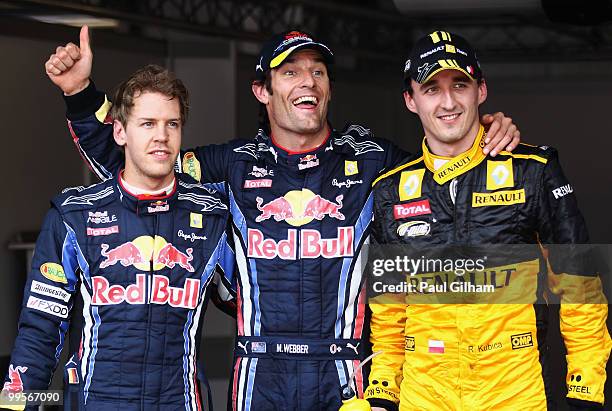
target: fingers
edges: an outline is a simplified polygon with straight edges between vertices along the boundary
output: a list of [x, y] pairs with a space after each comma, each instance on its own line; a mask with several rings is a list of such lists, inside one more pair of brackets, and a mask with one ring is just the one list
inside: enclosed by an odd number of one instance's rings
[[515, 134], [518, 130], [510, 117], [506, 117], [503, 113], [498, 112], [487, 117], [483, 116], [482, 120], [490, 120], [491, 122], [485, 141], [486, 146], [483, 148], [483, 152], [494, 157], [501, 151], [509, 149], [513, 149], [520, 140], [520, 132], [519, 135], [519, 140], [515, 140]]
[[79, 46], [80, 48], [83, 53], [91, 53], [90, 41], [89, 34], [89, 30], [87, 25], [83, 25], [80, 31], [79, 42]]

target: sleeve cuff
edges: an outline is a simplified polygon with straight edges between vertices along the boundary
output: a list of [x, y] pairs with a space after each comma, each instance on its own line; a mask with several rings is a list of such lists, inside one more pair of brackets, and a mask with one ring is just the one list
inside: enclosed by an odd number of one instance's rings
[[385, 409], [388, 411], [398, 411], [398, 405], [391, 401], [385, 399], [375, 398], [367, 398], [367, 400], [370, 404], [371, 407], [380, 407]]
[[89, 84], [85, 89], [78, 93], [70, 96], [67, 96], [62, 94], [67, 108], [66, 115], [69, 120], [74, 121], [83, 119], [95, 113], [104, 102], [105, 94], [102, 92], [97, 90], [93, 81], [91, 79]]

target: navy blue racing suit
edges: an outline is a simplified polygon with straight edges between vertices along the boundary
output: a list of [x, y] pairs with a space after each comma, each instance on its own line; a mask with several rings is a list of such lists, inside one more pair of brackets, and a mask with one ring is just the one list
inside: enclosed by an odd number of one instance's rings
[[[333, 130], [321, 147], [302, 153], [291, 153], [274, 144], [269, 136], [261, 130], [254, 139], [240, 140], [183, 151], [176, 168], [204, 182], [227, 181], [238, 272], [237, 281], [237, 333], [230, 410], [337, 410], [341, 404], [341, 389], [365, 356], [368, 339], [364, 280], [365, 256], [363, 246], [368, 243], [372, 214], [371, 184], [380, 171], [393, 165], [406, 154], [384, 140], [373, 138], [367, 129], [353, 125], [342, 131]], [[104, 94], [97, 91], [92, 83], [85, 91], [67, 98], [69, 127], [77, 147], [94, 172], [102, 179], [110, 178], [122, 164], [124, 158], [112, 141], [111, 119], [107, 116], [109, 104]], [[356, 373], [357, 391], [362, 394], [365, 379], [362, 370]], [[93, 115], [98, 119], [97, 127], [91, 128]]]
[[[174, 189], [169, 195], [136, 197], [127, 192], [116, 178], [91, 186], [67, 189], [53, 200], [37, 241], [31, 270], [26, 283], [18, 333], [4, 386], [4, 391], [13, 392], [47, 389], [57, 364], [71, 320], [80, 321], [80, 346], [66, 365], [65, 409], [102, 410], [201, 410], [197, 364], [201, 322], [213, 284], [230, 291], [235, 256], [227, 241], [229, 211], [224, 193], [216, 190], [223, 185], [199, 185], [188, 176], [177, 176]], [[83, 303], [81, 313], [74, 303], [81, 297]]]

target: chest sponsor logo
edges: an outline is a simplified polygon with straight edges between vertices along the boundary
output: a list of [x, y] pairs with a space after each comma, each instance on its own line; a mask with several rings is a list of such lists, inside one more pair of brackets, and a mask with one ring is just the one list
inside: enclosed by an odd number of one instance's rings
[[472, 193], [472, 206], [473, 208], [488, 206], [505, 206], [522, 203], [526, 202], [525, 189], [520, 189], [518, 190], [509, 190], [499, 191], [492, 193]]
[[343, 195], [336, 196], [335, 202], [326, 199], [308, 189], [288, 191], [284, 196], [282, 196], [265, 203], [262, 197], [256, 197], [257, 209], [262, 213], [254, 219], [257, 223], [272, 218], [277, 222], [284, 221], [293, 226], [298, 227], [307, 224], [315, 219], [319, 221], [326, 217], [334, 218], [340, 220], [344, 220], [345, 216], [340, 210], [343, 206]]
[[425, 169], [420, 169], [416, 170], [410, 171], [405, 171], [401, 173], [399, 187], [399, 195], [400, 201], [410, 200], [416, 198], [421, 197], [422, 187], [422, 182], [425, 171]]
[[430, 204], [427, 199], [420, 201], [404, 204], [398, 204], [394, 205], [394, 217], [396, 220], [406, 218], [422, 215], [431, 214]]
[[300, 158], [300, 160], [298, 164], [298, 170], [302, 170], [315, 167], [319, 165], [319, 159], [318, 159], [316, 154], [309, 154], [304, 157]]
[[571, 193], [573, 193], [573, 187], [569, 184], [562, 186], [552, 190], [553, 196], [554, 194], [555, 199], [558, 199], [563, 197]]
[[161, 200], [153, 202], [147, 208], [148, 213], [150, 213], [165, 212], [169, 210], [169, 206], [167, 202], [162, 200]]
[[415, 342], [415, 338], [411, 336], [405, 336], [405, 350], [408, 351], [415, 351], [415, 346], [416, 346]]
[[337, 237], [333, 238], [322, 238], [321, 234], [318, 230], [304, 229], [299, 231], [299, 244], [298, 241], [298, 231], [294, 229], [287, 230], [287, 239], [277, 241], [271, 238], [265, 238], [262, 232], [257, 229], [248, 229], [248, 257], [268, 259], [281, 258], [279, 259], [290, 260], [314, 258], [329, 258], [348, 257], [353, 256], [354, 227], [337, 227]]
[[261, 178], [270, 176], [270, 177], [274, 176], [274, 170], [269, 170], [266, 168], [262, 168], [255, 166], [254, 165], [252, 171], [248, 173], [250, 175], [257, 178]]
[[529, 333], [516, 334], [511, 336], [511, 346], [513, 350], [529, 347], [533, 347], [533, 341], [531, 332], [527, 332]]
[[41, 265], [40, 270], [41, 274], [48, 279], [52, 281], [67, 284], [67, 280], [63, 268], [60, 264], [47, 262]]
[[111, 285], [105, 277], [101, 276], [92, 277], [93, 292], [92, 305], [115, 305], [124, 303], [133, 304], [156, 304], [163, 305], [167, 304], [173, 307], [191, 309], [195, 309], [198, 301], [199, 293], [200, 280], [191, 278], [186, 279], [183, 287], [178, 287], [170, 286], [170, 282], [169, 278], [163, 275], [153, 275], [150, 283], [148, 297], [146, 292], [147, 274], [136, 274], [136, 284], [131, 284], [125, 287], [121, 285]]
[[244, 188], [246, 189], [255, 188], [268, 188], [272, 187], [272, 180], [270, 179], [262, 179], [258, 180], [245, 180], [244, 184]]
[[182, 229], [177, 232], [177, 236], [185, 240], [189, 241], [194, 242], [198, 240], [207, 240], [207, 236], [201, 236], [197, 235], [194, 233], [184, 233]]
[[332, 181], [332, 186], [334, 186], [340, 188], [349, 188], [354, 185], [358, 185], [363, 183], [363, 180], [352, 180], [347, 178], [347, 179], [343, 181], [338, 181], [335, 177]]
[[182, 167], [182, 171], [188, 174], [197, 181], [201, 181], [201, 165], [194, 152], [187, 152], [183, 157]]
[[345, 176], [350, 176], [358, 174], [359, 170], [358, 169], [358, 163], [357, 161], [353, 161], [345, 160], [344, 169]]
[[9, 381], [5, 382], [2, 390], [11, 393], [19, 393], [23, 392], [23, 384], [21, 374], [25, 373], [28, 369], [28, 367], [22, 366], [14, 366], [10, 363], [8, 373]]
[[33, 280], [31, 284], [30, 291], [34, 293], [51, 297], [63, 300], [63, 301], [68, 302], [70, 298], [70, 293], [69, 293], [61, 288], [50, 285], [34, 280]]
[[190, 227], [195, 228], [203, 228], [203, 219], [202, 214], [198, 213], [195, 213], [191, 212], [190, 215]]
[[86, 230], [86, 235], [89, 236], [104, 236], [119, 233], [119, 228], [118, 224], [113, 226], [105, 227], [87, 227]]
[[109, 216], [107, 211], [98, 211], [96, 212], [88, 212], [88, 216], [87, 223], [96, 224], [104, 224], [116, 222], [118, 218], [114, 214]]
[[510, 158], [504, 161], [495, 161], [487, 160], [487, 177], [486, 186], [487, 190], [496, 190], [502, 188], [514, 187], [514, 182], [512, 158]]
[[29, 296], [27, 304], [27, 307], [61, 318], [66, 319], [68, 316], [68, 307], [62, 304], [57, 303], [43, 299], [38, 298], [33, 296]]
[[146, 271], [163, 269], [165, 267], [173, 269], [177, 266], [182, 268], [190, 272], [194, 272], [194, 267], [190, 264], [193, 259], [193, 248], [188, 248], [183, 252], [160, 236], [140, 236], [133, 240], [119, 245], [111, 249], [108, 244], [101, 244], [101, 255], [103, 259], [100, 264], [100, 268], [106, 268], [119, 263], [124, 267], [133, 266], [140, 270]]
[[429, 223], [424, 221], [410, 221], [400, 225], [397, 229], [397, 234], [401, 237], [406, 237], [410, 238], [414, 237], [425, 236], [430, 233], [431, 227]]

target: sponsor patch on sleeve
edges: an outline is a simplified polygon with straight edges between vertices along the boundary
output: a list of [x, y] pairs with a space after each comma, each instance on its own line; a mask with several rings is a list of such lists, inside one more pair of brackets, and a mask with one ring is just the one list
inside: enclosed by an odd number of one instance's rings
[[33, 296], [29, 296], [27, 304], [27, 307], [36, 310], [64, 319], [68, 318], [68, 307], [62, 304], [57, 303], [43, 299], [38, 298]]
[[67, 284], [67, 280], [62, 265], [56, 263], [48, 262], [41, 265], [40, 270], [41, 274], [48, 279], [52, 281]]
[[194, 152], [187, 152], [183, 157], [182, 167], [182, 171], [188, 174], [197, 181], [201, 181], [201, 166], [199, 161], [196, 157]]
[[50, 285], [34, 280], [32, 280], [30, 291], [34, 293], [51, 297], [63, 300], [63, 301], [68, 302], [71, 296], [68, 292], [61, 288]]

